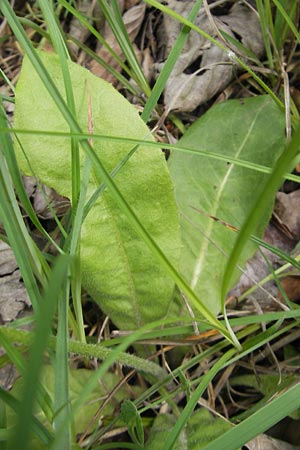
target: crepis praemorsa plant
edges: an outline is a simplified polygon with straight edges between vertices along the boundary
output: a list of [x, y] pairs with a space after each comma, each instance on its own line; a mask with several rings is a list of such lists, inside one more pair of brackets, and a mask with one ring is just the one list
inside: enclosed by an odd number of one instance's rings
[[[236, 235], [195, 210], [192, 206], [229, 222], [237, 221], [236, 225], [242, 226], [251, 208], [259, 196], [267, 175], [201, 154], [201, 149], [225, 154], [232, 159], [238, 158], [273, 167], [284, 146], [284, 114], [267, 95], [252, 99], [225, 102], [213, 108], [195, 123], [181, 140], [178, 145], [193, 148], [195, 153], [173, 152], [168, 165], [162, 152], [156, 148], [139, 146], [115, 177], [115, 183], [143, 225], [174, 267], [179, 267], [184, 277], [204, 303], [207, 310], [215, 314], [222, 308], [221, 285], [228, 255], [235, 242]], [[109, 190], [105, 188], [81, 224], [80, 253], [83, 286], [119, 328], [134, 329], [168, 315], [179, 316], [179, 305], [174, 300], [174, 283], [133, 228]], [[134, 147], [125, 138], [152, 139], [148, 129], [133, 106], [109, 84], [78, 65], [69, 61], [68, 65], [74, 96], [77, 122], [86, 134], [89, 130], [89, 115], [93, 125], [93, 149], [108, 172], [112, 171]], [[20, 133], [16, 151], [22, 173], [36, 176], [43, 183], [52, 187], [63, 196], [72, 198], [72, 181], [70, 137], [51, 134]], [[31, 64], [25, 56], [16, 92], [16, 103], [14, 125], [16, 129], [69, 133], [70, 129], [57, 106]], [[39, 52], [41, 60], [60, 93], [65, 98], [64, 83], [58, 56]], [[102, 183], [92, 166], [86, 184], [86, 200], [90, 199]], [[242, 256], [241, 265], [254, 253], [254, 246], [248, 246]], [[80, 151], [81, 173], [88, 174], [83, 168], [87, 161], [85, 153]], [[266, 225], [272, 209], [271, 203], [261, 224]], [[97, 139], [98, 135], [124, 138], [119, 140]], [[197, 227], [202, 227], [208, 234], [200, 233]], [[180, 214], [181, 235], [179, 228], [179, 210]], [[253, 185], [260, 187], [253, 191]], [[264, 230], [260, 225], [259, 234]]]

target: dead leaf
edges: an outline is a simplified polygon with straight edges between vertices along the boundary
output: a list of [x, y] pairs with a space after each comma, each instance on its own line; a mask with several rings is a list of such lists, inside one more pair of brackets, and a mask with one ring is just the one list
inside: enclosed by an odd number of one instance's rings
[[250, 450], [300, 450], [300, 446], [295, 446], [288, 443], [271, 437], [265, 434], [261, 434], [246, 444], [245, 447], [249, 449]]
[[[300, 275], [296, 275], [294, 276], [289, 276], [285, 277], [280, 280], [281, 285], [290, 301], [299, 301], [300, 299]], [[283, 302], [283, 298], [280, 292], [279, 297]]]
[[[130, 39], [130, 42], [133, 43], [139, 31], [144, 18], [145, 11], [146, 7], [144, 3], [132, 7], [123, 14], [123, 21]], [[91, 72], [107, 81], [112, 83], [116, 81], [114, 76], [94, 60], [92, 60], [89, 66]], [[112, 31], [106, 23], [104, 37], [109, 46], [114, 50], [123, 61], [126, 60], [119, 45]], [[97, 55], [104, 61], [112, 67], [120, 72], [121, 71], [121, 67], [111, 54], [105, 47], [101, 46], [101, 48], [96, 51]]]
[[287, 194], [282, 192], [278, 192], [276, 198], [275, 211], [282, 223], [291, 233], [295, 240], [300, 241], [300, 215], [299, 211], [300, 199], [300, 190], [297, 190]]
[[38, 217], [45, 219], [53, 219], [53, 214], [54, 212], [58, 218], [64, 215], [70, 207], [70, 201], [66, 198], [57, 194], [55, 190], [44, 185], [37, 187], [35, 178], [33, 177], [24, 176], [23, 179], [25, 189], [28, 196], [32, 200], [33, 207]]
[[16, 319], [21, 311], [22, 311], [31, 304], [26, 290], [23, 283], [21, 281], [21, 275], [13, 253], [10, 247], [2, 241], [0, 241], [0, 290], [1, 294], [0, 299], [0, 315], [4, 323]]
[[[91, 17], [93, 13], [98, 22], [100, 29], [104, 24], [104, 16], [98, 3], [96, 0], [81, 0], [78, 4], [77, 8], [79, 13], [84, 17]], [[73, 15], [70, 23], [68, 35], [72, 38], [72, 37], [83, 44], [89, 36], [90, 32], [88, 28], [78, 19]], [[73, 54], [77, 56], [79, 54], [80, 50], [78, 46], [72, 42], [70, 42], [69, 45], [72, 50]]]
[[[233, 62], [225, 52], [198, 33], [192, 30], [183, 51], [178, 59], [165, 87], [164, 95], [165, 105], [168, 110], [192, 111], [198, 106], [208, 101], [216, 94], [221, 91], [229, 84], [233, 77], [235, 68]], [[227, 16], [213, 17], [217, 28], [224, 31], [232, 37], [239, 37], [241, 42], [259, 57], [263, 52], [263, 45], [259, 22], [254, 12], [237, 2], [231, 9]], [[181, 28], [181, 24], [165, 14], [164, 23], [166, 38], [166, 58], [173, 46]], [[193, 5], [193, 1], [186, 1], [168, 0], [168, 6], [186, 18]], [[204, 31], [217, 39], [215, 31], [202, 8], [196, 19], [195, 24]], [[157, 65], [158, 75], [164, 64]], [[247, 30], [251, 23], [251, 31]]]

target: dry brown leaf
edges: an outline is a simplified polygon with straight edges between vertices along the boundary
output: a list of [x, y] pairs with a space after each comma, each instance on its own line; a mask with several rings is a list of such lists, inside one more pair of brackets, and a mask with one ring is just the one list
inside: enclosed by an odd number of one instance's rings
[[281, 221], [284, 226], [290, 231], [293, 236], [295, 240], [300, 241], [300, 211], [299, 207], [300, 203], [300, 189], [295, 191], [287, 194], [282, 192], [277, 193], [276, 200], [275, 211], [278, 217]]
[[[224, 89], [230, 82], [235, 74], [233, 68], [235, 64], [225, 52], [198, 33], [192, 30], [181, 54], [166, 85], [164, 93], [165, 105], [168, 110], [192, 111], [198, 106], [208, 101], [216, 94]], [[241, 41], [258, 57], [262, 55], [264, 46], [262, 40], [259, 22], [255, 13], [238, 2], [231, 9], [227, 16], [214, 17], [214, 21], [218, 29], [224, 31], [229, 35], [236, 38], [235, 33], [239, 35]], [[166, 58], [173, 46], [181, 28], [181, 24], [165, 14], [164, 21], [166, 40]], [[193, 1], [168, 0], [168, 6], [186, 18], [193, 5]], [[215, 31], [202, 8], [195, 21], [196, 25], [204, 31], [217, 39]], [[164, 64], [157, 64], [158, 74]]]
[[[90, 32], [86, 26], [79, 20], [74, 16], [73, 16], [69, 26], [69, 30], [68, 35], [74, 38], [83, 44], [89, 36]], [[97, 4], [97, 0], [81, 0], [78, 4], [78, 12], [84, 17], [91, 17], [95, 8]], [[71, 42], [69, 45], [73, 53], [77, 56], [79, 52], [79, 48]], [[97, 18], [103, 25], [104, 18], [100, 8], [97, 8]]]
[[23, 283], [21, 281], [21, 275], [13, 253], [10, 247], [2, 241], [0, 241], [0, 290], [1, 294], [0, 299], [0, 315], [3, 322], [8, 322], [17, 318], [20, 312], [30, 305], [30, 301], [26, 290]]
[[300, 450], [300, 446], [295, 446], [281, 440], [273, 438], [265, 434], [261, 434], [246, 444], [247, 445], [244, 446], [250, 450]]
[[[139, 31], [144, 18], [145, 10], [146, 7], [144, 3], [134, 6], [126, 11], [123, 16], [123, 21], [129, 36], [131, 43], [133, 43]], [[113, 83], [116, 81], [114, 76], [94, 60], [90, 62], [90, 67], [91, 72], [109, 82]], [[109, 45], [120, 57], [124, 62], [125, 58], [115, 37], [110, 28], [106, 24], [104, 38]], [[118, 71], [121, 72], [121, 67], [111, 54], [105, 47], [101, 47], [96, 53], [103, 60], [113, 68]]]
[[70, 202], [68, 199], [57, 194], [53, 189], [43, 185], [41, 188], [37, 188], [36, 181], [34, 177], [23, 177], [24, 186], [28, 196], [31, 200], [35, 211], [38, 216], [43, 219], [53, 219], [53, 211], [57, 217], [61, 217], [66, 213], [70, 206]]
[[[300, 300], [300, 275], [296, 276], [289, 276], [285, 277], [280, 280], [281, 285], [285, 292], [287, 296], [291, 301], [295, 301]], [[283, 301], [283, 298], [281, 294], [279, 294], [279, 298]]]

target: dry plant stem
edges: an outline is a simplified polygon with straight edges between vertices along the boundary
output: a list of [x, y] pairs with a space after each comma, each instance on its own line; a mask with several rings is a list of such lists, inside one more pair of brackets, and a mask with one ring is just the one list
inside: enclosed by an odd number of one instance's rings
[[209, 404], [208, 403], [205, 399], [201, 398], [198, 400], [198, 404], [203, 407], [210, 411], [214, 416], [218, 417], [223, 420], [232, 425], [232, 422], [228, 419], [229, 416], [226, 410], [223, 399], [221, 401], [221, 397], [219, 397], [219, 399], [222, 404], [223, 408], [226, 413], [225, 416], [224, 416], [214, 409], [210, 408]]
[[108, 395], [107, 397], [98, 409], [94, 415], [94, 416], [90, 422], [87, 426], [78, 443], [80, 445], [82, 445], [84, 440], [95, 422], [99, 417], [101, 413], [106, 406], [106, 405], [110, 403], [115, 395], [122, 386], [134, 375], [135, 371], [136, 370], [132, 370], [122, 379], [120, 381]]
[[224, 44], [227, 47], [229, 47], [228, 43], [226, 40], [219, 31], [219, 30], [211, 13], [210, 10], [207, 0], [203, 0], [203, 5], [208, 19], [210, 24], [218, 37]]
[[287, 141], [289, 141], [291, 137], [291, 131], [292, 129], [291, 124], [290, 103], [290, 92], [289, 79], [287, 73], [285, 69], [285, 64], [286, 63], [282, 62], [281, 67], [281, 71], [284, 84], [284, 95], [285, 109], [286, 129], [286, 133]]
[[200, 335], [198, 325], [193, 311], [188, 301], [188, 300], [185, 295], [182, 291], [180, 291], [184, 301], [189, 314], [192, 320], [192, 324], [194, 331], [195, 335]]
[[[273, 352], [285, 347], [286, 346], [292, 342], [296, 341], [295, 340], [300, 338], [300, 330], [294, 330], [294, 331], [290, 333], [286, 336], [276, 342], [272, 345], [272, 350]], [[261, 352], [255, 357], [254, 358], [255, 363], [256, 363], [264, 359], [268, 354], [267, 348]]]
[[233, 365], [228, 366], [224, 371], [216, 385], [214, 390], [215, 394], [215, 398], [217, 398], [224, 387], [234, 369], [235, 369], [236, 364], [231, 364]]
[[[276, 356], [273, 350], [272, 349], [271, 344], [268, 342], [266, 345], [267, 349], [268, 347], [269, 352], [273, 359], [278, 369], [279, 377], [279, 383], [281, 383], [282, 377], [281, 369]], [[253, 299], [253, 302], [257, 310], [259, 315], [263, 315], [263, 311], [261, 307], [256, 299]], [[266, 324], [265, 322], [261, 322], [261, 326], [263, 331], [266, 331]]]

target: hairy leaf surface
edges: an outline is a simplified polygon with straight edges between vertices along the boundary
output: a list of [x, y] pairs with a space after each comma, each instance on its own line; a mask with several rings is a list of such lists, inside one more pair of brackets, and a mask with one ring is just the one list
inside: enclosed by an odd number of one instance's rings
[[[181, 432], [177, 441], [172, 450], [197, 450], [206, 446], [210, 442], [232, 427], [230, 423], [220, 418], [215, 419], [208, 410], [201, 408], [193, 413], [185, 428]], [[151, 429], [147, 446], [147, 450], [163, 450], [165, 442], [170, 432], [172, 432], [174, 425], [176, 422], [176, 417], [170, 414], [160, 414], [155, 418], [154, 423]]]
[[[236, 232], [223, 224], [212, 219], [210, 215], [238, 228], [242, 226], [263, 188], [268, 175], [226, 162], [194, 154], [173, 152], [169, 160], [170, 173], [174, 183], [177, 201], [181, 214], [181, 226], [183, 245], [180, 266], [182, 273], [193, 289], [213, 312], [218, 313], [221, 308], [221, 290], [222, 280], [228, 257], [237, 237]], [[285, 125], [284, 114], [267, 95], [254, 98], [228, 101], [215, 106], [193, 124], [179, 142], [182, 146], [219, 153], [250, 162], [272, 167], [283, 150], [285, 141], [284, 131]], [[245, 247], [240, 263], [241, 267], [253, 254], [256, 247], [250, 243]], [[261, 235], [271, 214], [272, 203], [265, 212], [264, 220], [257, 224], [257, 235]], [[237, 268], [235, 280], [242, 273]]]
[[[165, 316], [169, 310], [174, 284], [159, 266], [146, 246], [132, 229], [126, 218], [116, 204], [111, 194], [106, 189], [87, 216], [81, 228], [81, 260], [83, 285], [92, 297], [120, 328], [132, 329]], [[117, 185], [147, 230], [174, 264], [178, 262], [179, 248], [178, 217], [173, 188], [163, 154], [159, 150], [147, 149], [140, 147], [117, 175], [115, 179]], [[76, 107], [77, 120], [83, 132], [88, 132], [88, 89], [91, 97], [91, 109], [94, 134], [149, 139], [149, 131], [135, 109], [108, 83], [94, 76], [87, 70], [70, 62], [69, 67]], [[26, 175], [32, 174], [64, 196], [71, 198], [71, 162], [70, 139], [52, 136], [40, 136], [19, 134], [19, 138], [25, 153], [17, 146], [17, 156], [22, 170]], [[16, 92], [15, 127], [26, 130], [70, 131], [68, 126], [29, 61], [25, 58]], [[103, 142], [95, 139], [93, 145], [95, 151], [107, 170], [111, 171], [131, 150], [132, 144]], [[63, 97], [65, 98], [63, 80], [58, 58], [53, 55], [40, 53], [41, 59]], [[101, 182], [92, 171], [88, 184], [88, 196], [92, 195]], [[82, 151], [81, 160], [83, 165], [85, 156]]]

